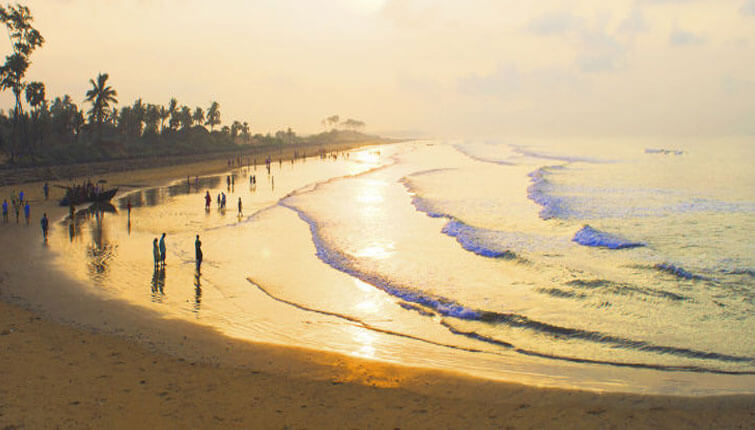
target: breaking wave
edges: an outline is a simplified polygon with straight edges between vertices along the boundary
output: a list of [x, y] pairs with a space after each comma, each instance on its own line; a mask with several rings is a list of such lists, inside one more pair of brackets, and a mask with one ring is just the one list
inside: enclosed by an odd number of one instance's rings
[[[325, 263], [338, 270], [363, 281], [393, 296], [415, 305], [419, 305], [436, 312], [441, 316], [493, 324], [501, 324], [509, 327], [533, 331], [557, 339], [572, 339], [593, 342], [613, 347], [698, 359], [750, 363], [754, 358], [669, 346], [657, 345], [639, 340], [635, 340], [596, 331], [577, 328], [565, 327], [531, 319], [524, 315], [471, 308], [452, 299], [409, 288], [378, 274], [362, 271], [355, 267], [349, 256], [329, 245], [322, 236], [318, 223], [292, 204], [284, 200], [278, 204], [293, 211], [305, 222], [309, 225], [317, 257]], [[493, 339], [486, 340], [484, 336], [474, 333], [475, 337], [497, 345], [510, 346], [509, 342]], [[543, 355], [535, 352], [527, 352], [532, 354]]]
[[592, 247], [599, 247], [611, 249], [622, 249], [640, 247], [645, 246], [645, 244], [640, 242], [633, 242], [619, 236], [595, 229], [588, 225], [584, 225], [574, 236], [572, 240], [580, 245]]

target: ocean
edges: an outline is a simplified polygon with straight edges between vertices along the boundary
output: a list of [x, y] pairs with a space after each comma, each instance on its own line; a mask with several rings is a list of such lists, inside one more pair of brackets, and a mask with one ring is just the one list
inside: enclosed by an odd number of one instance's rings
[[[755, 375], [755, 245], [752, 237], [755, 230], [755, 144], [739, 141], [592, 140], [413, 141], [300, 160], [246, 166], [187, 185], [185, 178], [163, 187], [136, 188], [118, 196], [115, 211], [82, 213], [76, 222], [60, 219], [51, 239], [57, 262], [71, 276], [86, 280], [92, 292], [214, 327], [229, 336], [316, 349], [540, 385], [579, 387], [608, 390], [696, 394], [752, 392], [752, 385], [732, 382]], [[168, 242], [168, 266], [154, 271], [150, 243], [164, 231]], [[194, 268], [194, 237], [201, 235], [205, 259], [200, 271]], [[227, 193], [227, 210], [218, 210], [215, 199], [219, 192]], [[208, 190], [213, 199], [211, 210], [205, 212], [203, 197]], [[243, 200], [243, 214], [237, 214], [237, 199]], [[133, 208], [130, 219], [124, 210], [129, 200]], [[226, 186], [229, 174], [235, 179], [233, 188]]]

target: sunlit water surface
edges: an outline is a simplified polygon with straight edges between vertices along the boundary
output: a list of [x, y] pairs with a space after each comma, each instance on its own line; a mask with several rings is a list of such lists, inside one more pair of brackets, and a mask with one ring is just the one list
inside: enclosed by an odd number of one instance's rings
[[[630, 391], [699, 394], [755, 391], [754, 288], [755, 175], [752, 171], [753, 145], [738, 143], [689, 143], [669, 148], [631, 142], [590, 144], [586, 143], [448, 142], [432, 141], [369, 148], [334, 157], [301, 160], [248, 167], [217, 176], [179, 180], [172, 185], [121, 193], [110, 211], [82, 211], [74, 222], [62, 219], [54, 229], [50, 247], [58, 251], [57, 263], [75, 278], [86, 279], [93, 290], [174, 316], [210, 325], [233, 337], [320, 349], [414, 365], [447, 368], [489, 378], [511, 379], [534, 384]], [[152, 239], [167, 233], [167, 268], [153, 270]], [[205, 260], [198, 272], [194, 265], [194, 235], [201, 235]], [[222, 191], [227, 194], [227, 208], [219, 211], [215, 197]], [[210, 191], [212, 208], [205, 212], [203, 196]], [[244, 210], [238, 215], [237, 199], [241, 198]], [[133, 207], [130, 219], [126, 210], [127, 200]], [[235, 186], [227, 187], [228, 174]]]

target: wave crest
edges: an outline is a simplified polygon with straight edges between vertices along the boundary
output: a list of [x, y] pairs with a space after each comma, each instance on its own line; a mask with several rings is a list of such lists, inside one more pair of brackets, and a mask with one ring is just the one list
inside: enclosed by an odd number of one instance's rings
[[576, 232], [572, 240], [580, 245], [592, 247], [599, 247], [611, 249], [625, 249], [645, 246], [645, 244], [640, 242], [634, 242], [616, 235], [608, 233], [595, 229], [588, 225], [584, 225], [583, 228]]

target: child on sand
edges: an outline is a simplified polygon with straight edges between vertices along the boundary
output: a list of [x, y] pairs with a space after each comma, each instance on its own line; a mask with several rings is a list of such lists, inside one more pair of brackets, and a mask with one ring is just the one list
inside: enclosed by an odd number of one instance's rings
[[30, 221], [30, 206], [28, 202], [29, 201], [25, 202], [24, 209], [25, 220], [28, 225]]

